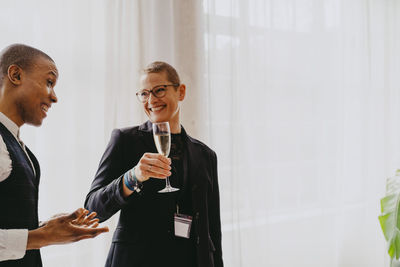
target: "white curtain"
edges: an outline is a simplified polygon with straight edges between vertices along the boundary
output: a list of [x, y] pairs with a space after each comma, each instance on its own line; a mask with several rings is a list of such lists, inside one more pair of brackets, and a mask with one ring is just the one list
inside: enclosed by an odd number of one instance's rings
[[331, 0], [271, 1], [257, 0], [245, 1], [205, 1], [204, 10], [207, 24], [206, 37], [207, 80], [209, 93], [211, 144], [219, 155], [222, 196], [225, 263], [229, 266], [324, 266], [328, 267], [385, 266], [385, 245], [377, 218], [379, 211], [379, 199], [383, 194], [385, 177], [394, 173], [399, 164], [398, 150], [399, 128], [398, 90], [400, 85], [394, 70], [399, 58], [398, 49], [398, 3], [386, 1], [345, 1]]
[[[153, 60], [164, 60], [176, 66], [188, 88], [187, 95], [182, 107], [183, 124], [191, 135], [204, 141], [218, 153], [224, 260], [226, 266], [369, 267], [388, 266], [385, 242], [378, 223], [379, 199], [383, 196], [385, 179], [400, 167], [400, 40], [400, 3], [396, 0], [206, 0], [79, 1], [16, 0], [2, 3], [0, 10], [0, 48], [17, 41], [38, 47], [53, 57], [60, 71], [60, 78], [56, 88], [59, 99], [40, 128], [22, 127], [23, 140], [37, 155], [42, 167], [39, 211], [41, 219], [82, 206], [112, 129], [141, 123], [146, 119], [135, 98], [140, 69]], [[111, 227], [111, 233], [72, 245], [48, 247], [42, 250], [45, 266], [103, 266], [117, 217], [113, 217], [105, 223]]]

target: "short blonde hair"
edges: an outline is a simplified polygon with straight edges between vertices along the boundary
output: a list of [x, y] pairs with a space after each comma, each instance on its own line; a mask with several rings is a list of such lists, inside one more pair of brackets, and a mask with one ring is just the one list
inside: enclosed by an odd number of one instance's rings
[[155, 73], [160, 73], [165, 72], [167, 76], [167, 78], [171, 83], [179, 85], [180, 83], [180, 79], [176, 69], [169, 64], [165, 62], [160, 61], [156, 61], [151, 63], [148, 66], [142, 70], [144, 74]]

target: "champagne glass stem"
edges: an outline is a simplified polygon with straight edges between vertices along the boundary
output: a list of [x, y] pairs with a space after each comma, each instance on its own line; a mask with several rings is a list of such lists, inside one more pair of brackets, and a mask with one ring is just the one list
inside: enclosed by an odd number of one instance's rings
[[166, 188], [171, 188], [170, 181], [169, 182], [169, 177], [167, 177], [166, 180]]

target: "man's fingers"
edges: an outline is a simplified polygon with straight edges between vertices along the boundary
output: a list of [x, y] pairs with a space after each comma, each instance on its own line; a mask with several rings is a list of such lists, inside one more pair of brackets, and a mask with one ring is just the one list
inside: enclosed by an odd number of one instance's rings
[[97, 213], [95, 212], [91, 212], [87, 217], [86, 219], [90, 220], [96, 217]]
[[97, 236], [103, 232], [95, 232], [93, 233], [82, 235], [77, 236], [74, 240], [74, 242], [80, 241], [81, 240], [93, 238]]
[[88, 212], [83, 212], [78, 218], [71, 221], [71, 223], [75, 225], [90, 226], [94, 223], [99, 221], [100, 220], [94, 217], [98, 214], [95, 212], [93, 212], [86, 216], [84, 215]]
[[68, 231], [71, 233], [70, 242], [74, 242], [85, 239], [92, 238], [93, 238], [102, 233], [108, 232], [110, 228], [106, 227], [96, 228], [91, 228], [84, 226], [79, 226], [71, 224], [71, 229], [70, 227]]
[[85, 224], [85, 223], [87, 219], [87, 215], [89, 212], [88, 210], [84, 210], [83, 213], [80, 214], [78, 218], [74, 220], [75, 224], [82, 225], [80, 224]]
[[93, 228], [97, 228], [99, 224], [99, 222], [95, 222], [94, 224], [89, 227]]
[[95, 222], [97, 220], [98, 222], [98, 219], [94, 219], [97, 214], [96, 212], [93, 212], [91, 213], [82, 219], [79, 224], [82, 225], [86, 225], [88, 226]]
[[76, 220], [78, 223], [83, 221], [85, 218], [87, 214], [87, 211], [84, 211], [83, 213], [79, 215], [79, 216]]
[[73, 226], [78, 228], [76, 231], [77, 236], [93, 236], [91, 237], [97, 236], [97, 235], [102, 233], [110, 231], [108, 230], [110, 229], [106, 226], [107, 227], [95, 228], [88, 228], [76, 226]]
[[65, 218], [72, 221], [73, 220], [80, 218], [87, 210], [82, 208], [78, 208], [78, 209], [70, 214], [65, 216]]
[[85, 225], [89, 227], [89, 226], [93, 228], [93, 226], [96, 222], [98, 226], [99, 219], [98, 218], [94, 218], [96, 219], [93, 219], [89, 221], [85, 222]]

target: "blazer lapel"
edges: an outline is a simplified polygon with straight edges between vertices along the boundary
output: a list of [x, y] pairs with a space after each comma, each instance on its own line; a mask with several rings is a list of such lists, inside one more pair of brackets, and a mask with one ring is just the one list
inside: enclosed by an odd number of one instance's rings
[[190, 139], [189, 137], [185, 140], [187, 140], [187, 157], [185, 157], [184, 168], [184, 178], [187, 183], [190, 174], [191, 183], [190, 181], [191, 189], [193, 191], [195, 191], [199, 186], [201, 181], [199, 179], [199, 175], [196, 175], [200, 164], [201, 158], [198, 151], [193, 143]]
[[[189, 159], [189, 154], [188, 149], [184, 149], [183, 159], [183, 180], [184, 188], [188, 188], [189, 183], [188, 182]], [[190, 188], [189, 190], [191, 190]]]
[[146, 147], [150, 149], [150, 151], [148, 152], [157, 153], [157, 151], [152, 134], [152, 123], [149, 121], [148, 121], [143, 124], [139, 126], [139, 129], [143, 135], [144, 142]]

